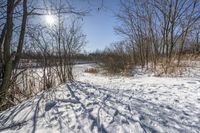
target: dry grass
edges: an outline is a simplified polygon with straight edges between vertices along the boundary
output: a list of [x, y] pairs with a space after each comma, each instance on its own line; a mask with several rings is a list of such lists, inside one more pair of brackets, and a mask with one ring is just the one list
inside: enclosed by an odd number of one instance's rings
[[93, 73], [94, 74], [100, 72], [95, 68], [88, 68], [84, 71], [87, 73]]

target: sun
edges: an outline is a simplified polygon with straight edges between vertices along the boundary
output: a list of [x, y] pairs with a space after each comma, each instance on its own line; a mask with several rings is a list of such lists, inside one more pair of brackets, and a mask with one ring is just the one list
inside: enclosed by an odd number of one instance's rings
[[56, 24], [56, 19], [54, 15], [48, 14], [50, 15], [45, 15], [45, 20], [46, 24], [47, 24], [51, 26], [54, 26], [52, 25]]

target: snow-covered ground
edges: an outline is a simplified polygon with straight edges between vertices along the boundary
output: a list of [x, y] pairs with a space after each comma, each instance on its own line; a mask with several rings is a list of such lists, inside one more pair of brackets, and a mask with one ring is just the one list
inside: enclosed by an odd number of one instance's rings
[[132, 77], [112, 76], [104, 76], [100, 74], [92, 74], [86, 73], [83, 71], [91, 65], [77, 65], [75, 69], [76, 81], [62, 85], [47, 92], [43, 92], [31, 99], [22, 103], [19, 105], [10, 109], [0, 113], [0, 132], [5, 132], [9, 133], [14, 132], [21, 132], [19, 133], [30, 132], [32, 133], [37, 132], [45, 133], [43, 132], [54, 133], [58, 132], [69, 133], [88, 133], [92, 132], [105, 133], [200, 133], [200, 77], [175, 78], [155, 77], [149, 75]]

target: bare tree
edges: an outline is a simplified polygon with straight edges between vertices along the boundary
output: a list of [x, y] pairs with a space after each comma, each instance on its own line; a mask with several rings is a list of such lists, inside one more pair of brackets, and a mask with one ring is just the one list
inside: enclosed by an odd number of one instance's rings
[[135, 61], [139, 59], [140, 64], [143, 66], [146, 64], [148, 66], [149, 61], [153, 61], [155, 67], [161, 55], [165, 68], [166, 74], [168, 70], [167, 70], [172, 61], [172, 57], [178, 54], [177, 63], [178, 64], [180, 63], [180, 59], [184, 48], [186, 45], [186, 41], [188, 37], [191, 33], [193, 25], [198, 25], [200, 17], [200, 1], [196, 0], [192, 1], [188, 0], [169, 0], [165, 1], [153, 0], [121, 0], [121, 9], [117, 16], [120, 21], [123, 24], [115, 28], [116, 32], [120, 35], [124, 36], [125, 40], [129, 41], [132, 46], [133, 56], [137, 56], [138, 59], [133, 58]]
[[81, 49], [84, 46], [85, 42], [85, 35], [81, 32], [81, 28], [78, 24], [77, 21], [72, 21], [72, 23], [66, 27], [65, 28], [62, 24], [62, 29], [61, 26], [58, 26], [59, 28], [53, 32], [53, 37], [55, 38], [55, 42], [58, 44], [55, 47], [56, 51], [56, 55], [58, 58], [58, 62], [56, 62], [57, 66], [57, 74], [59, 78], [61, 83], [65, 82], [68, 80], [73, 80], [73, 78], [72, 69], [75, 62], [74, 58], [75, 56]]
[[43, 82], [43, 88], [41, 88], [45, 90], [51, 88], [55, 85], [56, 85], [55, 76], [55, 71], [53, 67], [54, 66], [53, 62], [54, 58], [54, 52], [53, 45], [54, 41], [51, 37], [48, 29], [44, 27], [39, 26], [35, 28], [35, 30], [29, 32], [29, 36], [30, 38], [29, 42], [30, 42], [32, 47], [31, 48], [35, 50], [33, 51], [42, 56], [40, 57], [42, 57], [38, 63], [40, 63], [39, 67], [40, 66], [42, 68], [43, 72], [42, 71], [43, 76], [41, 78]]

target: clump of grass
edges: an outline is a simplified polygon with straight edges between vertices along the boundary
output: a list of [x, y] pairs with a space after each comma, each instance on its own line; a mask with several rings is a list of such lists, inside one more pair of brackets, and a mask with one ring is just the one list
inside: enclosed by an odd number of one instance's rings
[[94, 74], [100, 72], [95, 68], [88, 68], [84, 71], [87, 73], [93, 73]]

